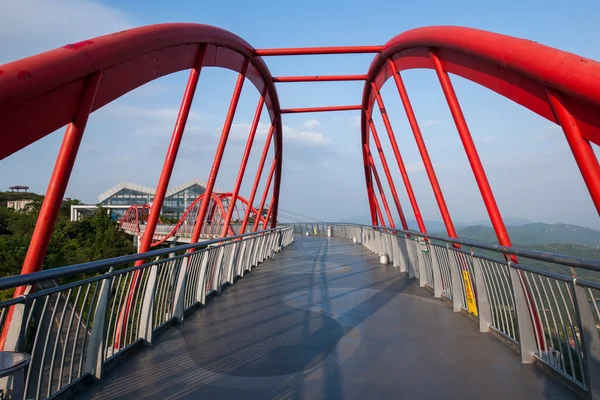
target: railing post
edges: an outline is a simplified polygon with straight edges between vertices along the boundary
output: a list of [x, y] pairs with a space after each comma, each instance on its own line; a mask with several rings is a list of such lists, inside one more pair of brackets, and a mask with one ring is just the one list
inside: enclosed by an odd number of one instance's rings
[[446, 247], [450, 264], [450, 272], [452, 292], [453, 312], [461, 312], [462, 308], [462, 290], [460, 284], [460, 279], [463, 279], [461, 275], [459, 270], [458, 265], [456, 258], [456, 252], [451, 248], [449, 243], [446, 243]]
[[245, 272], [246, 268], [247, 251], [248, 243], [249, 239], [244, 239], [241, 246], [241, 253], [239, 257], [239, 262], [237, 268], [237, 273], [240, 277], [244, 277]]
[[415, 244], [417, 255], [418, 262], [419, 278], [419, 283], [420, 287], [425, 287], [428, 281], [426, 270], [425, 257], [423, 254], [422, 244], [426, 245], [420, 237], [415, 237]]
[[[404, 237], [404, 236], [397, 235], [396, 238], [398, 245], [400, 257], [400, 272], [403, 272], [408, 273], [408, 257], [406, 245], [406, 241]], [[402, 240], [402, 245], [401, 243]]]
[[437, 298], [441, 298], [442, 290], [442, 283], [441, 272], [439, 263], [435, 249], [431, 242], [427, 242], [426, 244], [428, 247], [432, 262], [433, 281], [434, 297]]
[[97, 379], [101, 379], [102, 377], [104, 362], [104, 352], [106, 344], [105, 340], [107, 324], [107, 314], [111, 296], [112, 286], [114, 279], [112, 275], [112, 267], [109, 273], [109, 277], [103, 280], [101, 286], [100, 293], [94, 314], [93, 325], [88, 344], [85, 370]]
[[397, 235], [392, 233], [390, 235], [390, 239], [392, 243], [392, 246], [394, 254], [393, 263], [392, 265], [395, 267], [401, 267], [403, 260], [400, 249]]
[[194, 256], [191, 254], [185, 256], [182, 261], [180, 267], [175, 289], [173, 315], [177, 322], [182, 322], [184, 318], [185, 304], [185, 292], [188, 276], [188, 266], [190, 258]]
[[[577, 284], [577, 278], [573, 279], [574, 301], [575, 308], [581, 333], [581, 339], [583, 355], [583, 363], [589, 398], [593, 400], [600, 400], [600, 338], [596, 325], [597, 323], [594, 317], [585, 288]], [[591, 301], [596, 301], [592, 297]]]
[[229, 245], [232, 247], [231, 252], [231, 256], [229, 260], [227, 271], [227, 283], [232, 284], [233, 284], [234, 280], [234, 271], [233, 273], [234, 268], [237, 263], [238, 256], [239, 250], [238, 242], [233, 242], [233, 243]]
[[5, 323], [9, 324], [5, 343], [4, 344], [4, 351], [23, 351], [25, 335], [27, 328], [25, 325], [28, 313], [31, 305], [29, 300], [27, 298], [32, 289], [32, 285], [27, 285], [24, 290], [24, 292], [21, 296], [25, 297], [25, 302], [12, 306], [13, 312], [11, 320], [7, 318]]
[[407, 270], [409, 277], [409, 279], [413, 279], [416, 277], [414, 265], [414, 258], [412, 244], [412, 239], [411, 239], [406, 235], [405, 234], [404, 239], [408, 257]]
[[515, 311], [517, 318], [517, 322], [519, 334], [519, 343], [522, 363], [532, 363], [534, 359], [534, 355], [537, 349], [536, 340], [532, 325], [532, 320], [530, 316], [530, 311], [525, 293], [520, 278], [518, 270], [512, 266], [512, 262], [508, 262], [510, 281], [514, 296], [515, 307]]
[[216, 290], [217, 294], [221, 295], [221, 289], [220, 279], [221, 271], [223, 267], [223, 262], [225, 250], [225, 245], [221, 245], [217, 247], [219, 247], [219, 251], [213, 272], [213, 290]]
[[152, 343], [153, 325], [153, 309], [156, 290], [156, 283], [158, 275], [158, 262], [151, 266], [149, 274], [144, 292], [144, 296], [140, 312], [140, 318], [138, 332], [138, 337], [144, 340], [148, 344]]
[[473, 262], [473, 267], [475, 278], [475, 287], [477, 310], [478, 311], [479, 327], [480, 332], [489, 332], [491, 326], [493, 322], [491, 307], [482, 268], [481, 261], [478, 257], [475, 257], [473, 252], [471, 252], [471, 258]]
[[207, 273], [208, 264], [210, 257], [211, 250], [210, 248], [202, 252], [202, 257], [200, 269], [200, 273], [198, 277], [198, 283], [196, 295], [196, 299], [200, 304], [205, 305], [206, 292], [205, 287], [205, 277]]

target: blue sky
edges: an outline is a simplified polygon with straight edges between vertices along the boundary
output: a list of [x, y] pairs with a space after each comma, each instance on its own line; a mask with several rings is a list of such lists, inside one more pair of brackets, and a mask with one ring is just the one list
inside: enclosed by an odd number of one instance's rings
[[[298, 46], [362, 45], [382, 44], [395, 35], [411, 28], [432, 25], [462, 25], [526, 38], [594, 59], [600, 59], [598, 14], [599, 1], [460, 1], [378, 2], [372, 12], [364, 1], [299, 1], [287, 3], [278, 1], [84, 1], [0, 0], [0, 64], [69, 43], [137, 26], [166, 22], [195, 22], [219, 26], [241, 36], [256, 48]], [[564, 222], [600, 228], [600, 222], [560, 130], [547, 121], [485, 89], [456, 77], [452, 79], [503, 215], [543, 222]], [[128, 94], [93, 114], [66, 195], [94, 203], [99, 193], [124, 180], [152, 186], [156, 184], [187, 75], [183, 71], [151, 83]], [[322, 220], [338, 220], [367, 214], [357, 112], [284, 116], [284, 167], [281, 207]], [[453, 218], [457, 221], [470, 222], [488, 219], [437, 80], [433, 71], [409, 71], [403, 74]], [[172, 181], [172, 187], [195, 177], [206, 179], [236, 77], [231, 71], [204, 69]], [[63, 129], [0, 162], [0, 188], [23, 183], [40, 193], [45, 191], [62, 136]], [[394, 86], [391, 80], [382, 91], [424, 218], [439, 221], [440, 216]], [[282, 107], [348, 104], [359, 104], [363, 83], [278, 84]], [[365, 73], [372, 55], [345, 56], [315, 56], [266, 59], [273, 75]], [[217, 186], [224, 191], [231, 188], [258, 96], [252, 85], [245, 86]], [[413, 216], [378, 114], [374, 116], [407, 216]], [[264, 116], [248, 170], [254, 171], [264, 140], [267, 120]], [[247, 195], [253, 176], [247, 176], [241, 193]]]

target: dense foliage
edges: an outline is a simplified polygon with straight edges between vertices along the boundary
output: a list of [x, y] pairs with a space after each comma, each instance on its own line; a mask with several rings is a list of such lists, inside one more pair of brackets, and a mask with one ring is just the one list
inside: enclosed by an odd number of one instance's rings
[[[75, 222], [70, 221], [70, 205], [80, 203], [76, 200], [68, 200], [63, 202], [43, 266], [44, 269], [52, 268], [134, 253], [135, 249], [131, 237], [118, 230], [117, 223], [110, 218], [105, 211], [99, 212]], [[42, 196], [31, 194], [34, 201], [25, 210], [17, 211], [5, 207], [7, 195], [16, 197], [16, 193], [0, 193], [4, 207], [0, 207], [0, 276], [5, 276], [19, 274], [22, 266], [39, 212]]]

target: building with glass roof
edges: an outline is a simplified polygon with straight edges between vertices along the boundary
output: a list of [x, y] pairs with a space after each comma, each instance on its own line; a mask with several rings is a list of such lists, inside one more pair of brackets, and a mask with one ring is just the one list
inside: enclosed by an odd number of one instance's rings
[[[157, 189], [129, 182], [121, 182], [98, 196], [98, 203], [107, 209], [113, 219], [119, 220], [130, 206], [137, 205], [152, 204]], [[175, 219], [180, 219], [193, 201], [205, 191], [205, 183], [197, 178], [175, 187], [169, 189], [166, 194], [161, 214], [163, 216]], [[83, 215], [93, 212], [97, 207], [93, 205], [74, 205], [71, 210], [71, 220], [77, 220]]]

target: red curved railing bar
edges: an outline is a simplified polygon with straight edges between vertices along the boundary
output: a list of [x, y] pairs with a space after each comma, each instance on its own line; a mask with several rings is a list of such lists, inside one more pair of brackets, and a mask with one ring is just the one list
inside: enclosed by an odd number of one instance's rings
[[[140, 229], [140, 224], [146, 222], [150, 214], [151, 206], [147, 204], [140, 204], [136, 205], [133, 205], [128, 208], [119, 221], [119, 225], [122, 230], [125, 225], [135, 228], [129, 230], [135, 230], [138, 236], [141, 232]], [[162, 224], [162, 222], [159, 217], [159, 223]]]
[[[246, 208], [250, 207], [250, 213], [256, 218], [258, 217], [259, 223], [263, 225], [267, 223], [267, 219], [263, 216], [258, 214], [258, 210], [250, 205], [247, 199], [238, 194], [236, 204], [232, 205], [231, 200], [233, 197], [233, 193], [227, 192], [225, 193], [213, 193], [211, 197], [212, 206], [206, 222], [215, 223], [215, 218], [220, 218], [225, 220], [225, 216], [229, 213], [229, 209], [233, 206], [234, 212], [237, 212], [238, 220], [242, 218], [239, 212], [240, 205]], [[138, 236], [141, 232], [140, 223], [145, 222], [150, 212], [151, 206], [147, 204], [142, 205], [132, 205], [126, 212], [120, 220], [119, 225], [121, 229], [126, 229], [137, 232]], [[182, 216], [174, 226], [169, 233], [161, 234], [154, 232], [154, 236], [151, 247], [159, 246], [171, 238], [177, 236], [180, 228], [184, 223], [190, 219], [190, 213], [198, 212], [197, 205], [204, 200], [205, 197], [203, 193], [195, 199], [186, 210]], [[228, 234], [232, 236], [236, 234], [232, 227], [228, 225]], [[217, 208], [220, 213], [216, 213]]]

